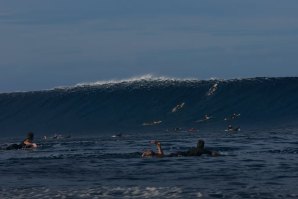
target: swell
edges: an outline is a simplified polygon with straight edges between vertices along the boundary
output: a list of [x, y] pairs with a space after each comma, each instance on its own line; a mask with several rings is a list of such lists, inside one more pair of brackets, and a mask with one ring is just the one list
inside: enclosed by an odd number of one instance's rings
[[[235, 121], [230, 121], [238, 125], [267, 125], [296, 124], [298, 116], [298, 78], [292, 77], [285, 78], [260, 78], [225, 80], [210, 80], [206, 81], [192, 80], [157, 79], [142, 79], [138, 80], [75, 86], [67, 88], [60, 88], [44, 91], [8, 93], [0, 94], [0, 134], [8, 133], [13, 134], [30, 130], [48, 133], [57, 132], [70, 133], [101, 133], [113, 131], [135, 131], [181, 127], [214, 127], [228, 124], [222, 119], [235, 112], [242, 115]], [[215, 117], [210, 122], [202, 124], [193, 122], [203, 117], [204, 113]], [[173, 108], [184, 102], [184, 106], [176, 112], [172, 112]], [[153, 121], [162, 121], [153, 125]], [[143, 127], [144, 123], [151, 124]]]

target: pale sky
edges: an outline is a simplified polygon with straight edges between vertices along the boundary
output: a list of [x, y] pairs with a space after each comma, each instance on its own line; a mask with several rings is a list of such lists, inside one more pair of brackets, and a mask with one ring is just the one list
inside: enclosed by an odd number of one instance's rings
[[72, 85], [83, 82], [90, 82], [114, 79], [122, 79], [149, 74], [169, 77], [207, 79], [214, 77], [225, 79], [267, 76], [265, 77], [298, 76], [298, 0], [152, 0], [23, 0], [0, 0], [0, 92], [23, 91], [48, 89], [59, 86]]

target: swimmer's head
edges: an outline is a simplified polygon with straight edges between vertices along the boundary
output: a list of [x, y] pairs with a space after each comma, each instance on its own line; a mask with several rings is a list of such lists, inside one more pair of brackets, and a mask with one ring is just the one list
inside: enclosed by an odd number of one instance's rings
[[27, 139], [33, 140], [34, 136], [33, 132], [28, 132], [27, 135]]
[[202, 140], [198, 140], [197, 144], [197, 148], [200, 149], [204, 149], [204, 141]]

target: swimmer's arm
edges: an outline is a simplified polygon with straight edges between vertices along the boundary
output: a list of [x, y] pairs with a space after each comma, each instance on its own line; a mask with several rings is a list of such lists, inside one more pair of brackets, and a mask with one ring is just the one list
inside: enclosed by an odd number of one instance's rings
[[27, 139], [26, 140], [25, 139], [23, 143], [25, 144], [26, 148], [35, 148], [38, 146], [34, 143], [32, 143], [32, 141]]
[[157, 149], [157, 155], [160, 156], [164, 156], [164, 153], [161, 147], [161, 145], [159, 141], [155, 140], [154, 143], [156, 145]]
[[157, 153], [162, 156], [164, 155], [164, 153], [162, 149], [160, 144], [158, 145], [157, 146]]
[[27, 139], [22, 142], [26, 145], [31, 145], [33, 143], [29, 140]]

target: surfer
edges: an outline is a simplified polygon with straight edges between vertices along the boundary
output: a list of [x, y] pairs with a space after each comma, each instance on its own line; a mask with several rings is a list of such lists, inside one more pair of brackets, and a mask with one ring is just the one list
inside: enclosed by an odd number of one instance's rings
[[122, 137], [122, 133], [117, 133], [119, 134], [112, 135], [113, 138]]
[[215, 117], [209, 116], [207, 115], [209, 114], [205, 114], [201, 120], [194, 121], [197, 122], [204, 122], [214, 118]]
[[145, 122], [141, 125], [146, 126], [150, 126], [157, 125], [163, 122], [160, 120], [157, 121], [149, 122]]
[[186, 131], [193, 133], [193, 132], [197, 132], [199, 130], [195, 128], [190, 128]]
[[210, 118], [206, 113], [204, 116], [204, 120], [209, 120]]
[[153, 141], [151, 141], [150, 144], [155, 144], [157, 148], [157, 152], [155, 152], [151, 150], [147, 150], [143, 152], [142, 157], [163, 157], [164, 155], [164, 153], [161, 147], [161, 145], [159, 141], [155, 140]]
[[168, 154], [170, 155], [165, 155], [161, 147], [161, 145], [159, 141], [156, 141], [150, 142], [156, 144], [157, 148], [157, 152], [153, 152], [152, 150], [145, 150], [147, 151], [143, 152], [142, 157], [175, 157], [186, 156], [184, 157], [191, 156], [200, 156], [204, 154], [211, 156], [218, 156], [220, 155], [218, 152], [205, 149], [204, 145], [205, 143], [204, 141], [200, 139], [197, 143], [197, 146], [186, 151], [179, 151], [174, 153]]
[[210, 96], [214, 94], [218, 87], [218, 83], [215, 83], [209, 90], [207, 94], [207, 96]]
[[60, 134], [56, 134], [56, 132], [52, 138], [53, 139], [63, 139], [63, 136]]
[[240, 127], [233, 127], [232, 125], [228, 125], [227, 129], [226, 130], [226, 131], [231, 132], [233, 132], [240, 131]]
[[240, 117], [240, 113], [234, 113], [230, 116], [225, 118], [224, 120], [227, 120], [225, 121], [229, 120], [233, 120], [239, 117]]
[[197, 143], [197, 146], [190, 149], [186, 151], [180, 151], [173, 153], [167, 156], [170, 157], [189, 156], [200, 156], [204, 154], [211, 156], [219, 156], [220, 154], [218, 152], [214, 151], [207, 150], [204, 146], [205, 144], [204, 140], [199, 139]]
[[177, 105], [172, 109], [172, 113], [176, 112], [183, 108], [185, 104], [184, 102], [182, 103]]
[[31, 132], [30, 131], [27, 135], [26, 139], [25, 139], [19, 144], [15, 144], [9, 145], [7, 148], [6, 146], [6, 150], [21, 149], [36, 148], [37, 146], [34, 142], [33, 144], [34, 134]]
[[175, 133], [176, 132], [184, 130], [183, 129], [179, 127], [178, 127], [174, 128]]

